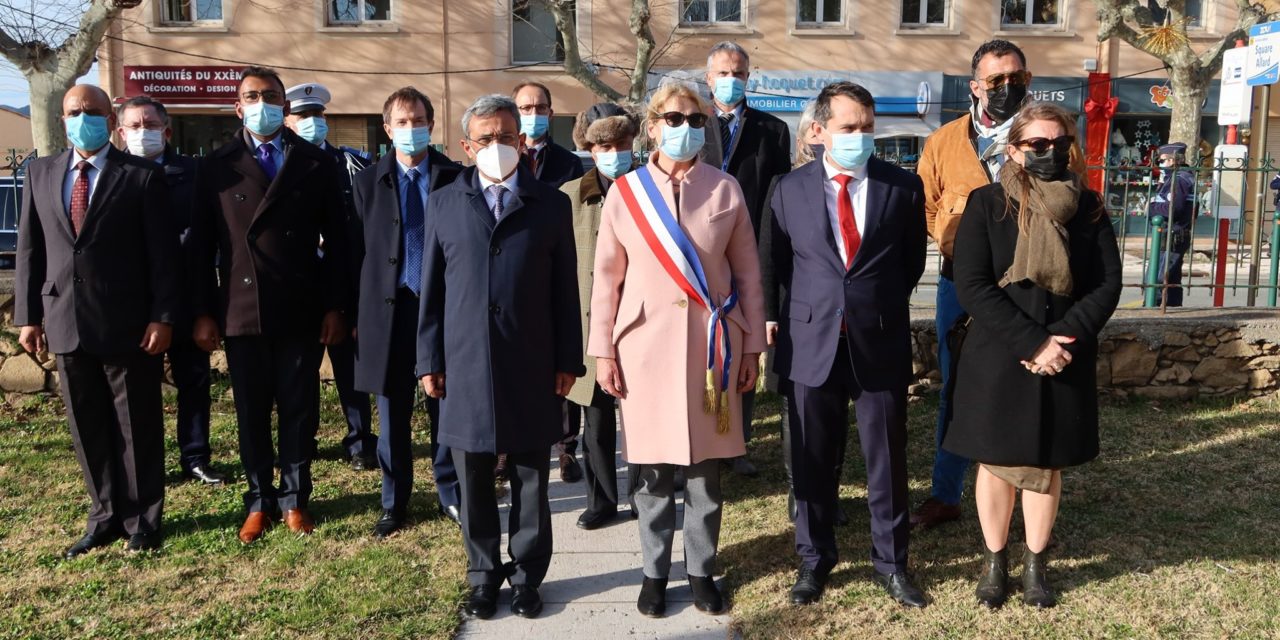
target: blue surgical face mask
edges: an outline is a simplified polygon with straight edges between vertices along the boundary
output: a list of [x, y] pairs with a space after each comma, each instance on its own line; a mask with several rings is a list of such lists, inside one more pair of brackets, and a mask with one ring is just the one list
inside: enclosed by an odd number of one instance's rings
[[745, 81], [739, 78], [730, 76], [731, 77], [716, 77], [713, 90], [715, 99], [725, 105], [734, 106], [743, 99], [745, 92]]
[[545, 136], [549, 125], [549, 116], [537, 114], [531, 115], [524, 115], [520, 115], [521, 133], [524, 133], [527, 140], [539, 140]]
[[312, 144], [319, 145], [326, 139], [328, 131], [327, 122], [323, 116], [314, 116], [298, 120], [295, 125], [295, 132], [303, 139]]
[[843, 169], [852, 170], [865, 165], [875, 149], [873, 133], [850, 133], [846, 134], [832, 134], [832, 147], [828, 150], [832, 160]]
[[632, 166], [632, 153], [629, 151], [608, 151], [595, 154], [596, 167], [606, 176], [610, 179], [615, 180], [622, 175], [628, 172]]
[[252, 104], [246, 104], [242, 106], [243, 117], [242, 122], [247, 129], [260, 136], [272, 136], [279, 130], [284, 121], [284, 107], [260, 101]]
[[705, 128], [693, 128], [686, 122], [679, 127], [663, 126], [662, 137], [660, 144], [660, 151], [669, 158], [678, 162], [688, 161], [696, 156], [701, 149], [705, 142]]
[[408, 156], [415, 156], [427, 150], [431, 143], [431, 132], [429, 127], [405, 127], [392, 129], [392, 142], [397, 151]]
[[110, 136], [107, 117], [82, 113], [77, 116], [66, 118], [64, 122], [67, 137], [74, 147], [84, 152], [93, 152], [98, 150], [108, 143]]

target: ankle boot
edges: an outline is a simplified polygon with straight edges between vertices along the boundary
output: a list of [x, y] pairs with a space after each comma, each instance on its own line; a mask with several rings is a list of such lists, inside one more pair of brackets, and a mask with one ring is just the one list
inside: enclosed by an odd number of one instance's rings
[[1006, 602], [1008, 595], [1008, 551], [1007, 546], [999, 551], [993, 552], [986, 549], [984, 544], [983, 572], [979, 579], [976, 590], [977, 600], [983, 605], [991, 609], [999, 608]]
[[637, 603], [638, 611], [648, 617], [658, 618], [665, 614], [666, 604], [666, 598], [667, 578], [657, 579], [646, 577], [643, 580]]
[[1023, 600], [1026, 605], [1042, 608], [1050, 608], [1056, 606], [1056, 597], [1047, 584], [1047, 561], [1045, 552], [1033, 553], [1028, 549], [1025, 553], [1022, 579], [1023, 583]]

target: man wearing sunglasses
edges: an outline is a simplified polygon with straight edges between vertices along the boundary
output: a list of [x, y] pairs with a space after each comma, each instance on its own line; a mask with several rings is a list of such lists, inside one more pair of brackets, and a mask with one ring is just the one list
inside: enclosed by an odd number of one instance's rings
[[[348, 226], [338, 169], [331, 156], [284, 126], [289, 109], [283, 84], [274, 70], [250, 66], [242, 70], [236, 111], [245, 126], [230, 142], [213, 151], [200, 165], [192, 229], [190, 282], [195, 316], [194, 342], [208, 352], [224, 343], [236, 406], [241, 458], [249, 488], [243, 496], [248, 515], [238, 537], [245, 545], [259, 539], [283, 511], [283, 519], [293, 534], [310, 534], [315, 526], [307, 508], [312, 488], [310, 468], [319, 420], [319, 367], [325, 346], [341, 342], [347, 333], [344, 316], [352, 283], [347, 251]], [[274, 482], [272, 411], [278, 415], [278, 456], [281, 480], [278, 489]], [[324, 237], [324, 253], [316, 251]]]
[[[917, 172], [924, 184], [926, 217], [930, 236], [937, 242], [942, 258], [937, 290], [936, 317], [939, 368], [943, 385], [937, 423], [937, 441], [941, 442], [949, 406], [947, 395], [952, 360], [947, 335], [964, 313], [958, 302], [952, 276], [952, 263], [954, 238], [971, 191], [995, 181], [1006, 159], [1007, 135], [1015, 116], [1026, 100], [1032, 75], [1027, 69], [1025, 54], [1012, 42], [997, 39], [982, 43], [971, 59], [971, 112], [938, 129], [926, 141]], [[968, 461], [937, 447], [933, 470], [931, 494], [911, 515], [911, 526], [927, 529], [960, 518], [960, 502]], [[1082, 174], [1084, 170], [1083, 155], [1072, 144], [1071, 169]]]
[[1149, 212], [1151, 216], [1164, 216], [1170, 230], [1170, 236], [1159, 250], [1157, 258], [1160, 265], [1157, 281], [1153, 284], [1162, 285], [1167, 283], [1168, 287], [1164, 292], [1166, 306], [1179, 307], [1183, 305], [1183, 291], [1181, 287], [1183, 257], [1191, 249], [1191, 227], [1194, 221], [1195, 185], [1194, 171], [1185, 167], [1185, 154], [1187, 145], [1183, 143], [1171, 143], [1158, 148], [1157, 157], [1161, 173], [1160, 183], [1152, 197]]
[[[741, 188], [757, 240], [760, 235], [761, 213], [766, 203], [769, 188], [775, 178], [788, 172], [791, 166], [791, 137], [787, 125], [775, 116], [747, 106], [745, 93], [750, 73], [750, 56], [742, 46], [730, 41], [724, 41], [714, 45], [708, 55], [705, 81], [712, 95], [716, 117], [707, 127], [707, 137], [719, 143], [707, 146], [720, 149], [720, 169], [734, 177]], [[742, 394], [744, 439], [749, 442], [755, 394], [753, 390]], [[732, 460], [733, 472], [747, 476], [756, 476], [757, 470], [745, 455]], [[776, 332], [776, 318], [768, 318], [773, 328], [770, 333]], [[713, 153], [702, 158], [709, 162]]]

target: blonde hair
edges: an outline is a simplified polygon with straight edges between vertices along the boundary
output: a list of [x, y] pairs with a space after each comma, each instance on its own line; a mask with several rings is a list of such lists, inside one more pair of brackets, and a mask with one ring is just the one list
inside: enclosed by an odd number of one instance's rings
[[664, 112], [662, 109], [671, 98], [684, 98], [694, 103], [699, 112], [706, 112], [708, 108], [706, 103], [697, 91], [688, 85], [681, 82], [673, 82], [659, 87], [652, 95], [648, 103], [646, 119], [652, 121], [661, 119]]
[[[1035, 101], [1025, 104], [1015, 116], [1007, 136], [1008, 144], [1012, 146], [1023, 140], [1023, 133], [1034, 121], [1046, 121], [1059, 124], [1067, 135], [1076, 136], [1075, 117], [1065, 109], [1052, 103]], [[1005, 215], [1016, 215], [1020, 232], [1026, 233], [1029, 222], [1029, 216], [1025, 215], [1031, 193], [1030, 176], [1019, 166], [1014, 166], [1011, 171], [1002, 171], [1000, 182], [1004, 189], [1005, 201]], [[1104, 211], [1100, 208], [1093, 213], [1096, 221]], [[1093, 190], [1082, 184], [1082, 194]], [[1015, 164], [1010, 157], [1005, 165]], [[1074, 177], [1083, 182], [1083, 176], [1078, 175]], [[1098, 202], [1102, 202], [1099, 195]]]
[[797, 168], [815, 160], [816, 158], [811, 147], [805, 141], [815, 119], [816, 100], [812, 100], [804, 108], [798, 122], [796, 132], [796, 151], [792, 169]]

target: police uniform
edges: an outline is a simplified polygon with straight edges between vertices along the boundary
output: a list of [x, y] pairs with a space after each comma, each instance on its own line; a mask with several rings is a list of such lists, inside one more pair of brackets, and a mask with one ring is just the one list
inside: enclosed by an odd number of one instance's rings
[[1183, 292], [1181, 286], [1183, 257], [1191, 248], [1191, 228], [1194, 222], [1195, 200], [1195, 170], [1182, 165], [1181, 159], [1187, 147], [1182, 143], [1172, 143], [1158, 148], [1158, 154], [1171, 155], [1178, 159], [1174, 167], [1164, 170], [1159, 185], [1153, 194], [1149, 208], [1149, 216], [1164, 216], [1170, 234], [1159, 249], [1157, 257], [1160, 267], [1155, 284], [1162, 284], [1167, 279], [1168, 286], [1165, 301], [1167, 306], [1182, 306]]
[[[340, 402], [348, 427], [348, 432], [343, 441], [343, 447], [353, 465], [361, 469], [373, 469], [377, 467], [376, 458], [377, 437], [372, 434], [371, 404], [369, 395], [354, 389], [355, 344], [353, 340], [345, 340], [340, 343], [328, 346], [327, 350]], [[368, 159], [355, 149], [339, 148], [322, 139], [315, 143], [338, 164], [347, 218], [347, 226], [354, 230], [357, 223], [355, 217], [352, 184], [353, 175], [369, 165]], [[316, 110], [323, 111], [331, 98], [331, 92], [319, 83], [306, 83], [287, 88], [286, 95], [292, 114]], [[359, 268], [358, 263], [352, 265], [349, 272], [353, 275], [351, 284], [354, 289]]]

